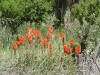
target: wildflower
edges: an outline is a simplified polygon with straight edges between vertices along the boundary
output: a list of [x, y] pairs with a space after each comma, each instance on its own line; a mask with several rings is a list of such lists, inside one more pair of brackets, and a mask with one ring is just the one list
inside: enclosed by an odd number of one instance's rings
[[75, 51], [75, 55], [78, 55], [79, 54], [78, 49], [76, 46]]
[[17, 44], [15, 44], [17, 43], [13, 44], [13, 50], [15, 50], [15, 52], [17, 48]]
[[63, 63], [64, 59], [65, 58], [61, 57], [61, 63]]
[[21, 44], [24, 44], [25, 40], [25, 39], [23, 35], [22, 34], [19, 38]]
[[42, 40], [42, 36], [39, 30], [38, 33], [38, 37], [40, 42]]
[[70, 43], [72, 46], [74, 43], [74, 38], [71, 38]]
[[79, 53], [81, 52], [81, 45], [76, 46], [78, 47]]
[[17, 46], [21, 45], [20, 44], [20, 41], [18, 39], [16, 42]]
[[64, 46], [64, 53], [67, 54], [71, 54], [71, 49], [70, 45], [66, 45], [68, 46]]
[[50, 48], [49, 48], [51, 52], [52, 50], [52, 44], [50, 42]]
[[42, 43], [45, 48], [47, 45], [47, 39], [45, 39]]
[[67, 54], [67, 46], [65, 44], [64, 49], [64, 53]]
[[30, 35], [33, 36], [33, 32], [31, 30]]
[[38, 35], [38, 30], [36, 28], [33, 32], [33, 38], [36, 38]]
[[50, 38], [50, 32], [48, 32], [47, 35], [47, 37], [46, 37], [49, 42]]
[[66, 36], [65, 35], [64, 33], [62, 34], [60, 34], [59, 38], [62, 39]]
[[39, 41], [43, 40], [42, 39], [42, 36], [40, 34], [39, 36]]
[[68, 54], [71, 54], [71, 48], [69, 44], [67, 47], [68, 50]]
[[65, 41], [64, 44], [65, 47], [67, 45]]
[[49, 29], [50, 32], [52, 32], [54, 28], [52, 27], [54, 26], [50, 26]]
[[28, 42], [31, 43], [32, 41], [32, 36], [30, 34], [27, 38]]
[[78, 55], [81, 51], [81, 45], [77, 45], [75, 49], [75, 55]]
[[30, 26], [27, 28], [28, 33], [29, 32], [33, 31], [32, 30]]

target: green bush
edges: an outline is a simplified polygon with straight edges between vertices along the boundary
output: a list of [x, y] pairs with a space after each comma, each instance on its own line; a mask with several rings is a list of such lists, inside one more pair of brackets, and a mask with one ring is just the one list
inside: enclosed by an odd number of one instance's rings
[[52, 6], [50, 2], [45, 1], [41, 0], [1, 0], [0, 5], [0, 19], [6, 24], [1, 24], [3, 25], [8, 24], [9, 27], [11, 27], [12, 31], [16, 31], [17, 27], [23, 23], [25, 21], [29, 21], [34, 22], [32, 21], [40, 23], [41, 21], [45, 21], [49, 12], [50, 11], [52, 10]]
[[1, 24], [4, 25], [8, 24], [11, 28], [12, 29], [14, 30], [12, 31], [16, 31], [16, 29], [22, 22], [21, 21], [21, 17], [25, 16], [24, 15], [25, 9], [25, 1], [23, 0], [24, 1], [20, 0], [2, 0], [0, 3], [0, 7], [1, 11], [0, 9], [1, 15], [0, 17], [1, 19], [5, 24]]
[[90, 44], [88, 43], [89, 41], [95, 44], [95, 45], [91, 46], [94, 47], [92, 50], [96, 49], [95, 48], [95, 47], [97, 44], [97, 40], [96, 39], [100, 37], [99, 35], [98, 37], [98, 35], [100, 31], [99, 32], [100, 28], [100, 18], [99, 20], [100, 16], [100, 0], [90, 0], [86, 2], [81, 2], [78, 4], [73, 5], [72, 9], [71, 10], [71, 16], [74, 21], [75, 17], [78, 21], [79, 19], [80, 26], [78, 32], [79, 37], [78, 35], [79, 39], [80, 37], [80, 41], [82, 48], [83, 53], [87, 48], [90, 48]]
[[83, 24], [83, 19], [85, 19], [88, 23], [93, 25], [95, 23], [95, 19], [99, 16], [100, 16], [100, 1], [98, 0], [92, 0], [86, 3], [84, 2], [80, 2], [80, 4], [75, 4], [72, 9], [71, 11], [72, 13], [72, 17], [76, 18], [81, 22], [79, 23]]
[[27, 8], [26, 7], [25, 16], [24, 18], [27, 22], [27, 20], [34, 21], [38, 23], [46, 20], [47, 17], [45, 17], [49, 14], [47, 13], [52, 10], [51, 4], [49, 2], [45, 2], [42, 0], [33, 0], [31, 5]]

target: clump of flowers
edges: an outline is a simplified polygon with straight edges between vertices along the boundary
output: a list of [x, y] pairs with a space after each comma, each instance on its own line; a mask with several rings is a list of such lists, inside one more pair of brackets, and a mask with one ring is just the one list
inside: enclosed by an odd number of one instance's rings
[[[29, 44], [30, 47], [34, 46], [34, 45], [36, 42], [41, 44], [39, 45], [44, 49], [49, 48], [49, 51], [50, 57], [53, 56], [54, 46], [53, 45], [54, 37], [56, 37], [56, 33], [54, 31], [54, 27], [52, 26], [50, 26], [47, 32], [47, 34], [44, 40], [42, 37], [42, 36], [41, 32], [37, 29], [31, 30], [33, 29], [29, 26], [27, 29], [27, 31], [26, 35], [27, 39], [25, 39], [24, 35], [20, 35], [18, 41], [17, 39], [16, 43], [13, 44], [13, 49], [15, 53], [17, 49], [19, 46], [20, 46], [25, 44], [25, 40], [27, 40]], [[63, 47], [63, 51], [64, 55], [71, 55], [72, 53], [73, 48], [75, 45], [74, 46], [75, 42], [75, 39], [73, 38], [70, 39], [70, 44], [67, 44], [66, 41], [65, 37], [66, 39], [66, 34], [65, 33], [61, 33], [61, 35], [60, 33], [58, 37], [59, 39], [59, 46], [58, 44], [59, 50], [61, 45]], [[77, 55], [81, 53], [81, 45], [80, 44], [76, 46], [74, 52], [75, 55]], [[64, 61], [64, 58], [63, 57], [59, 57], [61, 58], [61, 63], [65, 62]], [[38, 41], [35, 41], [36, 37]]]
[[25, 41], [25, 39], [23, 35], [20, 35], [19, 38], [20, 44], [22, 44], [23, 45]]
[[77, 54], [81, 53], [81, 45], [80, 44], [76, 46], [75, 51], [75, 55], [79, 55]]
[[74, 38], [71, 38], [70, 40], [70, 44], [73, 45], [74, 45]]
[[54, 28], [52, 25], [49, 27], [49, 31], [52, 32]]
[[46, 47], [48, 43], [46, 38], [42, 43], [43, 46]]
[[16, 43], [14, 44], [13, 45], [13, 49], [15, 52], [18, 46]]

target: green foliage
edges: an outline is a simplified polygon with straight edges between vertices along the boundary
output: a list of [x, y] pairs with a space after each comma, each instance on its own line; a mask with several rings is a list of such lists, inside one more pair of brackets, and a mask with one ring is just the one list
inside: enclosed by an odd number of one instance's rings
[[47, 2], [45, 2], [41, 0], [33, 0], [31, 4], [28, 8], [24, 9], [26, 10], [25, 13], [25, 17], [24, 18], [27, 22], [27, 20], [30, 21], [34, 21], [38, 23], [46, 20], [47, 17], [45, 17], [49, 14], [47, 13], [52, 10], [51, 4]]
[[4, 0], [6, 1], [1, 1], [0, 6], [1, 6], [2, 16], [4, 17], [11, 18], [15, 18], [19, 16], [23, 16], [24, 13], [23, 13], [25, 10], [25, 5], [23, 1], [19, 0]]
[[72, 9], [71, 11], [72, 13], [72, 17], [76, 18], [81, 22], [79, 23], [83, 24], [83, 19], [84, 19], [88, 22], [93, 25], [95, 23], [95, 19], [99, 16], [100, 16], [100, 1], [98, 0], [90, 0], [90, 1], [86, 3], [84, 2], [80, 2], [80, 4], [75, 4]]
[[9, 27], [11, 27], [12, 31], [16, 31], [16, 28], [20, 25], [25, 21], [29, 21], [33, 22], [34, 21], [39, 23], [46, 20], [48, 13], [48, 12], [52, 10], [52, 6], [50, 2], [45, 1], [41, 0], [31, 0], [33, 1], [29, 0], [2, 0], [0, 3], [0, 10], [1, 8], [0, 13], [0, 19], [4, 21], [5, 23], [7, 20], [7, 25], [8, 23]]
[[[97, 38], [98, 40], [100, 36], [98, 36], [100, 33], [99, 34], [100, 30], [99, 32], [100, 28], [100, 0], [90, 0], [86, 2], [80, 2], [79, 4], [75, 4], [72, 9], [71, 12], [71, 14], [72, 12], [71, 17], [75, 19], [74, 21], [77, 22], [75, 20], [77, 19], [79, 21], [80, 25], [78, 26], [77, 24], [78, 28], [77, 37], [79, 37], [81, 44], [83, 52], [85, 50], [92, 52], [94, 49], [95, 51], [95, 48], [97, 44]], [[92, 43], [92, 45], [89, 44]], [[74, 22], [73, 24], [75, 25]]]
[[[0, 16], [1, 20], [2, 20], [6, 23], [7, 20], [7, 25], [8, 23], [9, 27], [12, 27], [10, 28], [14, 31], [16, 31], [16, 28], [21, 24], [19, 23], [23, 23], [21, 21], [21, 17], [24, 16], [25, 8], [25, 3], [24, 2], [26, 1], [18, 0], [2, 0], [0, 3], [0, 7], [1, 11], [0, 9], [1, 14], [1, 18]], [[5, 25], [5, 24], [4, 23], [4, 25]]]

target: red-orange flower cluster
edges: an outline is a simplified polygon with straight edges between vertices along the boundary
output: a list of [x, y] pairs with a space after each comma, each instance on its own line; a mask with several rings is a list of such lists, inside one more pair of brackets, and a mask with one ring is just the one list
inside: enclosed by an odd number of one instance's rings
[[64, 53], [67, 54], [71, 54], [71, 49], [70, 45], [68, 45], [66, 46], [65, 44], [64, 49]]
[[19, 38], [19, 41], [18, 39], [14, 45], [13, 43], [13, 50], [16, 50], [20, 45], [24, 44], [25, 40], [24, 36], [22, 34]]
[[[51, 57], [53, 54], [53, 45], [52, 42], [53, 44], [53, 39], [56, 35], [56, 33], [53, 33], [53, 28], [54, 30], [53, 26], [50, 26], [48, 32], [47, 33], [46, 40], [45, 38], [42, 42], [42, 37], [41, 32], [37, 29], [31, 30], [33, 29], [29, 26], [27, 29], [27, 31], [26, 36], [30, 46], [32, 46], [34, 44], [33, 41], [34, 40], [36, 39], [34, 38], [38, 38], [40, 44], [44, 47], [49, 46], [50, 54]], [[71, 54], [71, 50], [72, 44], [73, 46], [75, 42], [73, 37], [72, 39], [71, 37], [70, 41], [70, 45], [67, 45], [67, 43], [63, 41], [65, 41], [65, 39], [64, 39], [66, 35], [63, 33], [59, 35], [60, 40], [59, 38], [61, 44], [59, 44], [59, 48], [62, 43], [61, 42], [62, 39], [64, 49], [64, 53], [70, 55]], [[19, 46], [24, 44], [25, 43], [25, 39], [23, 35], [20, 35], [18, 41], [17, 39], [16, 43], [13, 44], [13, 50], [16, 51], [16, 50]], [[75, 55], [78, 55], [81, 51], [81, 45], [77, 45], [75, 49]], [[63, 59], [65, 58], [61, 57], [61, 63], [65, 60]]]
[[16, 52], [17, 47], [18, 47], [16, 43], [14, 44], [13, 45], [13, 50], [15, 50]]
[[48, 32], [47, 35], [47, 37], [46, 37], [49, 42], [50, 38], [50, 32]]
[[42, 43], [43, 46], [46, 47], [48, 42], [47, 43], [47, 39], [45, 39]]
[[50, 32], [52, 32], [54, 28], [53, 26], [50, 26], [49, 29]]
[[81, 45], [77, 45], [75, 49], [75, 55], [78, 55], [81, 51]]
[[24, 44], [25, 40], [24, 36], [22, 35], [20, 35], [19, 39], [21, 44]]
[[34, 30], [33, 31], [33, 36], [35, 39], [38, 35], [38, 30], [36, 29]]
[[62, 39], [65, 37], [65, 34], [63, 33], [59, 35], [59, 38]]
[[64, 42], [64, 46], [67, 46], [66, 42]]
[[73, 45], [74, 43], [74, 38], [71, 38], [70, 40], [70, 44]]
[[49, 48], [51, 52], [52, 50], [52, 44], [50, 42], [50, 47]]
[[33, 29], [29, 26], [27, 29], [28, 32], [31, 32], [32, 30]]
[[42, 38], [42, 36], [39, 30], [35, 29], [34, 31], [33, 29], [33, 38], [39, 37], [38, 38], [41, 42]]
[[19, 45], [21, 44], [19, 40], [16, 41], [17, 46], [21, 46]]
[[27, 37], [28, 42], [31, 43], [32, 41], [32, 35], [31, 35], [27, 33], [26, 35]]
[[53, 48], [51, 43], [49, 44], [50, 56], [53, 56]]
[[42, 36], [40, 32], [41, 31], [38, 31], [38, 35], [39, 41], [42, 41]]

